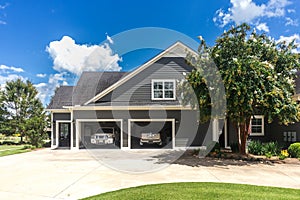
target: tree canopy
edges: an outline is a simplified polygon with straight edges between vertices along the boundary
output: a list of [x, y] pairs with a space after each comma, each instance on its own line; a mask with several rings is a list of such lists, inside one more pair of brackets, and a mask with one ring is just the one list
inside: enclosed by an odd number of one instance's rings
[[[21, 141], [26, 136], [31, 144], [32, 144], [38, 147], [44, 138], [45, 134], [46, 121], [46, 117], [43, 106], [41, 102], [37, 96], [38, 93], [36, 89], [30, 81], [23, 82], [21, 79], [18, 79], [14, 81], [7, 82], [4, 89], [0, 95], [0, 108], [2, 121], [0, 128], [1, 128], [1, 132], [7, 135], [18, 134], [21, 136]], [[32, 136], [37, 135], [34, 137]]]
[[[299, 55], [293, 52], [296, 47], [294, 42], [288, 43], [278, 43], [265, 34], [259, 34], [247, 24], [243, 24], [232, 28], [220, 36], [213, 47], [207, 47], [204, 40], [201, 39], [200, 49], [203, 49], [213, 60], [222, 78], [225, 89], [226, 101], [226, 115], [234, 124], [236, 128], [239, 140], [240, 153], [245, 153], [245, 147], [247, 138], [251, 131], [250, 127], [251, 119], [255, 114], [261, 114], [265, 116], [269, 123], [273, 121], [277, 117], [281, 123], [286, 124], [300, 120], [300, 109], [299, 104], [293, 100], [295, 86], [294, 81], [296, 77], [296, 71], [300, 69], [299, 59]], [[211, 100], [203, 90], [199, 92], [199, 88], [203, 88], [206, 84], [205, 77], [199, 70], [199, 65], [188, 77], [189, 82], [191, 82], [197, 94], [199, 101], [200, 109], [206, 109], [212, 106]], [[199, 60], [203, 60], [203, 50], [201, 50], [195, 59], [199, 61], [193, 63], [200, 63]], [[210, 112], [202, 113], [210, 116]], [[191, 57], [186, 58], [191, 62]]]

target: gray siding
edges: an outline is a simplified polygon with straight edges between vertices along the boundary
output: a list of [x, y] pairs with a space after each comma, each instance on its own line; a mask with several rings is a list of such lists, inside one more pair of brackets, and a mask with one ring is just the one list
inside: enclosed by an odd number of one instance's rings
[[[123, 139], [125, 144], [124, 147], [127, 147], [128, 142], [126, 137], [128, 133], [128, 119], [175, 119], [175, 131], [176, 139], [182, 139], [187, 140], [189, 145], [196, 146], [201, 146], [203, 142], [206, 135], [210, 135], [212, 131], [208, 131], [208, 124], [202, 126], [198, 130], [197, 121], [197, 112], [193, 111], [74, 111], [74, 119], [123, 119], [123, 128], [122, 126], [124, 138]], [[212, 137], [206, 137], [206, 139], [210, 138]]]
[[57, 121], [58, 120], [70, 120], [71, 116], [71, 114], [69, 113], [53, 113], [53, 122]]
[[[295, 131], [296, 133], [297, 141], [300, 142], [300, 122], [288, 125], [279, 124], [278, 120], [277, 119], [272, 122], [273, 123], [268, 123], [266, 117], [264, 120], [264, 136], [249, 136], [249, 139], [254, 140], [259, 140], [262, 142], [268, 142], [275, 141], [279, 143], [282, 147], [286, 147], [291, 143], [289, 142], [285, 142], [284, 139], [283, 133], [289, 131]], [[236, 131], [232, 123], [228, 119], [228, 132], [229, 144], [238, 142]]]
[[[151, 100], [151, 79], [171, 79], [180, 80], [184, 78], [183, 73], [191, 72], [193, 68], [187, 65], [184, 58], [174, 57], [168, 58], [163, 58], [158, 61], [129, 80], [122, 85], [117, 88], [112, 92], [100, 99], [98, 102], [107, 102], [111, 101], [116, 102], [126, 102], [130, 105], [136, 102], [153, 103], [157, 102]], [[160, 101], [159, 104], [167, 104], [173, 101]]]

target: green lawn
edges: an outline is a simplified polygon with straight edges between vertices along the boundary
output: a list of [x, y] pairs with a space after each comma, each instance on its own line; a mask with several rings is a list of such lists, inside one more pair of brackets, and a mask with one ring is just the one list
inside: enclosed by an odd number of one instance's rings
[[0, 157], [3, 156], [11, 155], [21, 153], [27, 152], [31, 151], [31, 149], [27, 147], [29, 146], [27, 145], [0, 145]]
[[171, 184], [166, 184], [148, 185], [120, 190], [106, 193], [91, 197], [85, 198], [85, 200], [112, 200], [116, 199], [145, 200], [165, 200], [206, 199], [204, 200], [213, 199], [239, 199], [243, 200], [252, 199], [259, 200], [264, 199], [268, 200], [275, 199], [300, 199], [300, 190], [271, 187], [256, 186], [250, 185], [240, 184], [218, 183], [169, 183]]

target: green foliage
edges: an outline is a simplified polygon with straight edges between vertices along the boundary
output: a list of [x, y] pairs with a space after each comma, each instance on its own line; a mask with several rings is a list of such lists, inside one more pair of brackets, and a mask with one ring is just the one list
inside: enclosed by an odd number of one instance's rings
[[289, 155], [294, 158], [300, 158], [300, 143], [298, 142], [299, 143], [294, 143], [289, 146], [288, 151]]
[[[225, 89], [226, 109], [225, 114], [233, 123], [239, 131], [241, 142], [239, 146], [243, 154], [245, 153], [245, 147], [247, 138], [250, 132], [249, 128], [251, 117], [258, 112], [266, 117], [267, 121], [271, 123], [274, 118], [278, 118], [281, 123], [286, 124], [299, 121], [300, 117], [300, 105], [292, 98], [294, 94], [294, 80], [296, 76], [295, 72], [300, 69], [299, 55], [292, 52], [296, 47], [294, 41], [290, 43], [277, 43], [265, 34], [258, 34], [246, 24], [243, 24], [232, 28], [220, 36], [213, 47], [207, 47], [202, 37], [197, 57], [187, 56], [188, 62], [194, 65], [196, 69], [186, 77], [196, 93], [198, 101], [201, 120], [209, 120], [212, 115], [211, 110], [219, 108], [222, 103], [213, 104], [212, 94], [223, 100], [219, 89], [214, 88], [213, 92], [210, 91], [211, 85], [209, 85], [211, 78], [216, 74], [209, 74], [204, 72], [220, 73]], [[212, 59], [218, 70], [217, 72], [209, 71]], [[213, 86], [220, 86], [219, 81]]]
[[21, 142], [23, 142], [23, 137], [28, 138], [28, 142], [37, 147], [42, 145], [41, 141], [46, 137], [45, 128], [47, 124], [46, 120], [46, 116], [41, 102], [37, 97], [38, 93], [36, 89], [30, 81], [23, 82], [21, 79], [18, 79], [14, 81], [7, 82], [5, 88], [0, 94], [0, 103], [1, 117], [4, 119], [0, 127], [0, 132], [8, 135], [12, 135], [17, 134], [21, 136]]
[[267, 142], [269, 143], [264, 143], [263, 146], [262, 152], [263, 151], [265, 155], [270, 154], [273, 156], [279, 155], [280, 153], [280, 148], [277, 142]]
[[288, 150], [281, 150], [281, 152], [279, 156], [279, 159], [282, 160], [283, 160], [289, 156]]
[[249, 142], [248, 147], [248, 152], [254, 155], [265, 155], [267, 157], [275, 156], [280, 154], [280, 148], [277, 142], [275, 142], [261, 143], [261, 142], [257, 140], [253, 140]]
[[263, 147], [262, 143], [258, 140], [251, 140], [248, 145], [248, 151], [250, 154], [257, 155], [264, 155], [263, 148]]

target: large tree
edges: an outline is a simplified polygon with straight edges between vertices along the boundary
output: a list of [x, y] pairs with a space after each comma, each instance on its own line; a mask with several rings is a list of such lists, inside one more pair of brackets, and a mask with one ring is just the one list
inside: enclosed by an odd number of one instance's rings
[[16, 134], [20, 134], [21, 138], [21, 142], [23, 142], [23, 137], [27, 137], [29, 142], [33, 145], [39, 146], [45, 137], [46, 117], [41, 101], [37, 97], [38, 92], [34, 86], [30, 81], [23, 82], [21, 79], [18, 79], [14, 81], [7, 82], [1, 96], [1, 106], [4, 120], [2, 121], [1, 132], [2, 132], [8, 135]]
[[[201, 114], [210, 115], [207, 111], [213, 108], [212, 101], [207, 92], [207, 84], [206, 75], [201, 72], [199, 63], [203, 65], [203, 55], [209, 55], [214, 62], [222, 78], [225, 87], [226, 103], [226, 115], [235, 126], [238, 139], [240, 153], [246, 154], [246, 142], [251, 130], [251, 119], [256, 114], [263, 114], [270, 124], [275, 117], [279, 119], [280, 123], [287, 124], [298, 121], [300, 110], [299, 105], [293, 99], [295, 85], [294, 81], [296, 77], [295, 73], [300, 67], [298, 54], [292, 52], [296, 47], [293, 42], [289, 43], [279, 43], [264, 34], [259, 34], [245, 23], [236, 27], [232, 27], [229, 31], [225, 32], [216, 40], [216, 44], [212, 47], [207, 47], [202, 37], [198, 57], [189, 56], [187, 60], [196, 65], [196, 69], [188, 76], [188, 80], [195, 90], [199, 101], [200, 109], [204, 109], [206, 112]], [[209, 118], [201, 116], [202, 120]]]

